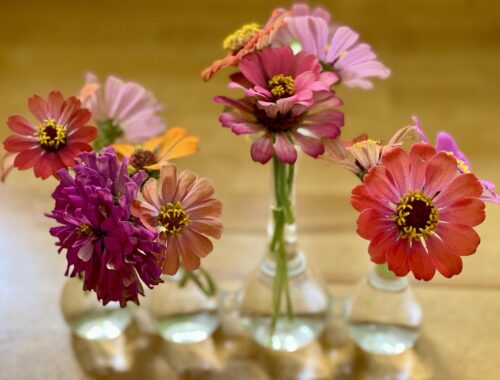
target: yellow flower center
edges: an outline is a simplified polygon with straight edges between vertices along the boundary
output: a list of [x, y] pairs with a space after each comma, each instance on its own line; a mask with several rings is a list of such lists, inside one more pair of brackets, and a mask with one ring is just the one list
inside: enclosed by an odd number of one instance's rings
[[290, 76], [286, 76], [282, 74], [277, 74], [268, 81], [268, 85], [271, 92], [275, 97], [280, 98], [287, 97], [293, 95], [295, 92], [294, 82], [294, 78]]
[[143, 148], [136, 148], [136, 149], [130, 158], [129, 163], [133, 167], [138, 170], [140, 170], [150, 165], [156, 164], [158, 161], [155, 155], [152, 151], [141, 149]]
[[185, 211], [181, 203], [177, 201], [178, 202], [172, 203], [168, 203], [163, 206], [160, 210], [157, 219], [158, 223], [162, 228], [162, 233], [166, 235], [167, 234], [171, 236], [179, 236], [182, 232], [188, 225], [190, 221], [188, 216]]
[[76, 230], [78, 236], [89, 236], [92, 234], [92, 230], [90, 226], [88, 224], [84, 223], [82, 223]]
[[450, 156], [451, 156], [456, 160], [459, 171], [463, 173], [469, 173], [470, 171], [470, 169], [468, 165], [462, 160], [456, 157], [453, 152], [449, 151], [445, 152]]
[[223, 48], [232, 52], [236, 52], [242, 49], [255, 35], [261, 31], [261, 26], [256, 23], [253, 23], [245, 25], [224, 39], [223, 44]]
[[37, 138], [41, 146], [45, 148], [46, 150], [57, 151], [66, 144], [66, 128], [62, 125], [57, 123], [52, 119], [47, 119], [42, 125], [37, 128], [37, 132], [34, 134]]
[[392, 218], [397, 224], [400, 230], [400, 237], [409, 240], [425, 238], [433, 234], [436, 228], [439, 217], [437, 208], [432, 204], [432, 199], [427, 197], [422, 191], [418, 190], [413, 192], [410, 191], [400, 198], [395, 213]]
[[352, 148], [360, 148], [367, 145], [380, 145], [380, 141], [378, 141], [370, 139], [366, 139], [355, 143], [352, 146]]

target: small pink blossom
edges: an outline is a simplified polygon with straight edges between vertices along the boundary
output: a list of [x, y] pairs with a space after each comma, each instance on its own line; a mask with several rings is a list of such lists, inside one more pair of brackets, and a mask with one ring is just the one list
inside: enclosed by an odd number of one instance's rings
[[134, 82], [125, 82], [117, 77], [111, 76], [107, 78], [102, 91], [100, 91], [101, 85], [94, 74], [88, 73], [86, 79], [86, 85], [80, 90], [80, 97], [85, 105], [91, 110], [94, 119], [98, 124], [107, 123], [111, 123], [123, 136], [126, 141], [133, 143], [141, 143], [149, 139], [160, 135], [166, 131], [166, 122], [158, 113], [164, 108], [155, 98], [152, 93], [148, 91], [142, 86]]

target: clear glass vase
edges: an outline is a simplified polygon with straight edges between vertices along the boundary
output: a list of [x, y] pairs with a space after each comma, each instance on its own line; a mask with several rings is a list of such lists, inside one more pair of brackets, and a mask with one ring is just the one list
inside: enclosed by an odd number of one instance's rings
[[148, 303], [148, 310], [156, 325], [157, 332], [167, 341], [184, 344], [188, 344], [200, 342], [210, 337], [219, 325], [219, 321], [216, 286], [208, 273], [202, 269], [192, 272], [183, 271], [182, 266], [174, 276], [163, 275], [164, 282], [151, 290]]
[[103, 306], [94, 293], [83, 290], [83, 283], [81, 279], [77, 277], [73, 277], [68, 279], [62, 291], [60, 302], [62, 312], [65, 319], [72, 332], [83, 339], [92, 340], [104, 340], [117, 338], [130, 324], [133, 318], [130, 305], [125, 308], [121, 308], [118, 302], [109, 302], [107, 305]]
[[330, 297], [323, 283], [311, 273], [306, 257], [298, 247], [294, 212], [293, 191], [295, 166], [280, 163], [275, 157], [273, 163], [273, 196], [270, 222], [268, 226], [269, 242], [264, 256], [258, 268], [250, 275], [239, 294], [238, 299], [239, 314], [243, 324], [247, 329], [251, 337], [260, 345], [278, 351], [295, 351], [307, 345], [317, 338], [324, 329], [330, 305]]
[[360, 348], [369, 353], [384, 355], [397, 355], [412, 347], [417, 340], [422, 320], [422, 309], [411, 288], [406, 277], [397, 277], [384, 265], [376, 265], [370, 274], [364, 279], [358, 285], [347, 307], [348, 330], [351, 337]]

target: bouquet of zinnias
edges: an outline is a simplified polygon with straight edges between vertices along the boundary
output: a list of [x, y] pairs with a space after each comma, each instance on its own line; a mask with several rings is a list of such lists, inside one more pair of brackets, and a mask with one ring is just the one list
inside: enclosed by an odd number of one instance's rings
[[[219, 238], [222, 230], [220, 219], [222, 204], [213, 197], [214, 190], [209, 182], [189, 171], [178, 173], [172, 159], [192, 154], [198, 150], [198, 138], [187, 134], [186, 130], [178, 127], [168, 128], [159, 113], [163, 108], [152, 94], [136, 83], [123, 81], [111, 75], [102, 86], [91, 73], [79, 95], [66, 98], [58, 91], [50, 92], [47, 101], [36, 95], [28, 99], [28, 107], [34, 117], [33, 122], [21, 116], [11, 116], [6, 123], [14, 134], [5, 139], [4, 146], [7, 153], [2, 162], [2, 181], [13, 167], [23, 170], [33, 168], [35, 176], [44, 179], [53, 176], [58, 182], [52, 195], [56, 206], [47, 216], [57, 221], [57, 226], [50, 229], [50, 234], [58, 239], [59, 252], [65, 251], [68, 264], [66, 275], [83, 279], [83, 290], [94, 291], [103, 304], [116, 300], [123, 307], [130, 301], [139, 303], [138, 294], [144, 295], [143, 285], [151, 288], [162, 282], [161, 273], [174, 275], [181, 265], [188, 273], [200, 267], [200, 258], [205, 256], [213, 249], [209, 237]], [[88, 124], [93, 120], [97, 127]]]

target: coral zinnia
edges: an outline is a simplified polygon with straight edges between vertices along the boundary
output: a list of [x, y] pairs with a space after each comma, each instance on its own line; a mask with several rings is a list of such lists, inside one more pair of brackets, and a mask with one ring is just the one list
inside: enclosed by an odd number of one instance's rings
[[284, 19], [287, 13], [282, 9], [275, 9], [270, 18], [263, 27], [254, 23], [245, 25], [226, 38], [223, 44], [224, 49], [229, 51], [223, 59], [216, 60], [206, 69], [202, 73], [202, 78], [207, 81], [218, 71], [223, 68], [229, 67], [238, 64], [244, 56], [250, 53], [261, 50], [266, 47], [270, 46], [274, 37], [278, 31], [284, 24]]
[[385, 80], [390, 74], [390, 70], [377, 60], [377, 56], [368, 44], [358, 42], [359, 35], [347, 26], [331, 26], [329, 22], [330, 16], [322, 9], [311, 12], [304, 6], [296, 5], [298, 11], [292, 11], [292, 15], [285, 18], [285, 25], [277, 39], [285, 40], [289, 43], [298, 42], [303, 51], [315, 55], [322, 64], [338, 74], [342, 83], [349, 87], [359, 87], [367, 89], [372, 88], [373, 84], [367, 78], [378, 77]]
[[59, 169], [74, 166], [75, 158], [80, 152], [93, 150], [89, 144], [96, 136], [97, 131], [95, 127], [86, 125], [91, 116], [89, 110], [81, 107], [80, 101], [75, 97], [65, 99], [60, 92], [54, 91], [49, 94], [47, 101], [36, 95], [28, 99], [28, 107], [40, 124], [36, 126], [23, 117], [18, 115], [9, 117], [7, 122], [8, 126], [15, 134], [8, 137], [3, 143], [6, 150], [11, 153], [4, 158], [3, 166], [4, 178], [8, 171], [14, 166], [21, 170], [33, 167], [35, 176], [44, 179], [56, 174]]
[[342, 104], [340, 100], [330, 88], [338, 79], [337, 75], [331, 72], [323, 72], [315, 56], [301, 52], [295, 56], [290, 47], [266, 48], [260, 52], [248, 55], [239, 63], [240, 72], [232, 75], [229, 87], [243, 89], [245, 94], [243, 99], [235, 100], [220, 96], [213, 100], [233, 108], [221, 114], [220, 121], [223, 126], [229, 128], [236, 134], [250, 134], [263, 132], [262, 136], [256, 139], [252, 144], [251, 153], [253, 160], [265, 164], [274, 154], [281, 162], [292, 164], [297, 160], [297, 152], [293, 144], [297, 143], [305, 153], [316, 158], [324, 152], [324, 146], [320, 138], [337, 138], [344, 121], [343, 114], [332, 107]]
[[141, 145], [117, 144], [112, 145], [119, 156], [128, 158], [128, 164], [137, 170], [145, 169], [146, 170], [159, 170], [161, 163], [176, 158], [190, 155], [198, 151], [198, 146], [199, 138], [196, 136], [188, 135], [185, 129], [179, 127], [175, 127], [170, 129], [162, 136], [150, 139]]
[[143, 86], [133, 82], [125, 82], [115, 76], [109, 76], [106, 80], [103, 91], [99, 91], [100, 85], [95, 75], [89, 73], [86, 78], [87, 84], [80, 90], [80, 97], [85, 105], [92, 111], [93, 118], [97, 122], [99, 127], [98, 148], [112, 144], [119, 138], [123, 136], [126, 141], [134, 143], [142, 143], [148, 139], [162, 134], [166, 129], [166, 122], [157, 114], [164, 108], [155, 98], [152, 93], [147, 91]]
[[369, 252], [372, 261], [378, 264], [387, 263], [390, 270], [399, 276], [404, 276], [411, 270], [417, 279], [430, 280], [434, 275], [436, 268], [445, 278], [461, 273], [462, 267], [461, 256], [473, 254], [480, 242], [480, 238], [473, 228], [484, 221], [484, 204], [479, 198], [483, 190], [477, 178], [471, 173], [457, 173], [455, 159], [444, 152], [437, 152], [430, 144], [418, 143], [413, 145], [409, 154], [399, 147], [390, 148], [383, 154], [380, 165], [371, 168], [365, 178], [365, 183], [353, 189], [351, 203], [361, 213], [358, 219], [358, 234], [371, 242], [369, 246]]
[[119, 301], [123, 307], [128, 300], [138, 303], [138, 294], [144, 295], [142, 282], [150, 288], [161, 282], [160, 276], [164, 250], [161, 244], [155, 242], [156, 234], [143, 226], [140, 221], [130, 214], [130, 205], [138, 193], [141, 184], [146, 177], [146, 173], [141, 171], [131, 178], [127, 174], [126, 160], [121, 165], [113, 150], [108, 148], [104, 154], [84, 153], [80, 155], [81, 163], [76, 165], [74, 178], [65, 169], [58, 171], [61, 181], [52, 195], [56, 202], [53, 212], [49, 215], [61, 225], [50, 229], [50, 233], [58, 239], [59, 252], [66, 248], [68, 265], [66, 276], [82, 276], [85, 290], [94, 290], [98, 298], [105, 304], [111, 301]]
[[213, 247], [207, 236], [218, 239], [221, 235], [222, 225], [219, 219], [222, 208], [221, 202], [213, 198], [214, 189], [206, 179], [198, 177], [190, 171], [182, 171], [178, 177], [176, 166], [172, 164], [162, 164], [160, 171], [160, 180], [151, 179], [146, 182], [142, 190], [143, 201], [135, 200], [132, 211], [135, 216], [139, 217], [145, 226], [159, 233], [159, 240], [166, 245], [166, 254], [163, 272], [171, 275], [176, 273], [179, 267], [179, 257], [181, 257], [184, 269], [191, 271], [200, 267], [200, 258], [205, 256], [212, 251]]

